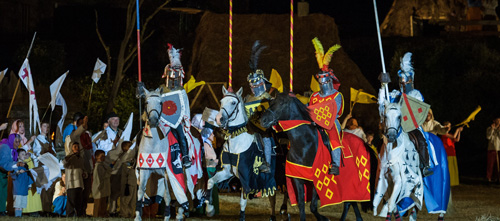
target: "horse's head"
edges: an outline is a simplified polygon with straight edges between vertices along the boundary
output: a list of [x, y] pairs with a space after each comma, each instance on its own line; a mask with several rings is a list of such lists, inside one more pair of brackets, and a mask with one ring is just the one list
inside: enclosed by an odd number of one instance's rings
[[386, 102], [385, 104], [384, 119], [386, 131], [385, 134], [388, 139], [389, 142], [393, 142], [397, 139], [399, 132], [401, 128], [401, 108], [399, 104], [397, 103], [392, 103]]
[[247, 118], [242, 97], [243, 88], [241, 88], [235, 93], [228, 91], [223, 85], [222, 90], [223, 94], [223, 98], [221, 101], [221, 108], [216, 118], [217, 122], [223, 127], [221, 128], [227, 128], [231, 126], [241, 125], [246, 123], [248, 119]]
[[146, 112], [149, 126], [153, 127], [157, 126], [161, 115], [162, 109], [162, 104], [163, 102], [160, 96], [162, 94], [162, 90], [163, 89], [159, 88], [158, 89], [150, 91], [144, 88], [144, 92], [146, 97]]
[[268, 128], [272, 126], [277, 124], [281, 120], [311, 120], [306, 106], [301, 103], [294, 95], [284, 92], [286, 93], [279, 93], [274, 100], [270, 101], [270, 105], [262, 115], [260, 119], [261, 126]]

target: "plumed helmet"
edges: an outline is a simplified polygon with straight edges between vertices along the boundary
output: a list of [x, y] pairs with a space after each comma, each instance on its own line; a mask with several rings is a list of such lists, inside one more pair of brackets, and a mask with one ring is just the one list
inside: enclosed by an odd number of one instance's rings
[[251, 57], [249, 62], [249, 66], [252, 71], [247, 77], [247, 81], [248, 81], [251, 89], [254, 96], [259, 96], [263, 94], [267, 89], [271, 87], [272, 84], [265, 78], [264, 73], [261, 69], [258, 69], [258, 62], [260, 54], [267, 46], [261, 45], [259, 41], [258, 40], [253, 44], [252, 48], [252, 52]]
[[175, 49], [172, 44], [168, 43], [168, 53], [170, 61], [170, 64], [167, 65], [164, 70], [164, 75], [163, 73], [162, 78], [166, 78], [166, 86], [171, 89], [184, 86], [183, 85], [183, 79], [185, 75], [182, 64], [181, 63], [180, 58], [182, 54], [182, 49]]
[[329, 66], [332, 56], [335, 51], [339, 50], [341, 46], [337, 44], [333, 45], [325, 54], [323, 46], [316, 36], [312, 41], [315, 48], [315, 54], [320, 70], [315, 76], [315, 77], [320, 85], [320, 93], [327, 95], [333, 92], [333, 90], [338, 90], [340, 86], [340, 82], [333, 72], [333, 71]]
[[412, 53], [411, 52], [407, 52], [400, 60], [400, 68], [401, 68], [398, 72], [399, 79], [399, 83], [402, 91], [406, 93], [414, 89], [413, 88], [414, 76], [414, 72], [411, 59], [412, 55]]

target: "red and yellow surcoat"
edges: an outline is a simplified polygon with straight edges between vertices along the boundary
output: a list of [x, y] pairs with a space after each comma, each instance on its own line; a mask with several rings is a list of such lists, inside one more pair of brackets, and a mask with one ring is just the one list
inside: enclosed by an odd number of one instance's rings
[[309, 107], [312, 119], [319, 125], [323, 127], [328, 134], [330, 139], [332, 150], [337, 148], [342, 147], [342, 130], [338, 118], [342, 115], [343, 111], [343, 95], [338, 91], [330, 95], [323, 97], [317, 92], [313, 93], [310, 99], [309, 103]]

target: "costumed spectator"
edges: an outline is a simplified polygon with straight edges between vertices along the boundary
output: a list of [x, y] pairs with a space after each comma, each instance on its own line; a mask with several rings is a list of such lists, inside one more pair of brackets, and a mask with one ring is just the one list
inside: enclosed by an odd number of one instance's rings
[[[107, 152], [114, 151], [121, 152], [119, 148], [117, 150], [117, 145], [119, 141], [122, 134], [123, 130], [119, 129], [118, 127], [120, 123], [120, 117], [114, 112], [112, 112], [107, 115], [106, 120], [109, 126], [105, 129], [95, 138], [96, 140], [97, 150], [103, 150], [108, 156], [106, 157], [106, 161], [111, 164], [113, 162], [118, 159], [111, 159]], [[117, 201], [120, 195], [121, 188], [111, 188], [111, 191], [109, 199], [109, 210], [110, 216], [117, 216]], [[119, 186], [121, 181], [120, 174], [118, 173], [112, 173], [110, 178], [111, 186]], [[116, 155], [112, 157], [117, 157]]]
[[172, 44], [168, 44], [168, 52], [170, 63], [164, 68], [164, 73], [161, 78], [166, 78], [165, 90], [162, 92], [176, 91], [181, 90], [181, 96], [183, 96], [184, 103], [176, 105], [185, 105], [186, 112], [180, 114], [183, 119], [179, 125], [175, 128], [171, 127], [171, 131], [174, 136], [178, 142], [180, 150], [182, 157], [182, 164], [184, 168], [189, 168], [191, 165], [191, 160], [189, 154], [189, 149], [185, 133], [184, 132], [184, 128], [186, 124], [185, 120], [189, 121], [190, 116], [189, 109], [189, 100], [185, 91], [183, 87], [183, 79], [185, 75], [182, 64], [180, 60], [181, 54], [181, 49], [175, 49]]
[[349, 113], [344, 120], [342, 124], [342, 128], [344, 132], [347, 132], [355, 135], [362, 139], [365, 142], [367, 142], [367, 138], [362, 128], [362, 127], [359, 126], [356, 118], [353, 118], [351, 113]]
[[[20, 162], [18, 162], [18, 154], [17, 150], [20, 145], [21, 141], [21, 139], [20, 135], [13, 133], [12, 132], [7, 139], [3, 139], [1, 143], [6, 145], [10, 148], [11, 158], [13, 162], [17, 162], [18, 167], [19, 166], [24, 166], [24, 163]], [[8, 178], [7, 184], [8, 182], [7, 199], [7, 210], [9, 215], [14, 214], [14, 210], [13, 206], [14, 202], [13, 195], [13, 186], [12, 177], [8, 175], [7, 180]]]
[[64, 130], [63, 133], [62, 138], [63, 136], [63, 143], [67, 142], [66, 141], [66, 137], [70, 135], [73, 131], [77, 129], [77, 121], [84, 118], [84, 115], [80, 112], [78, 112], [73, 115], [73, 122], [67, 125]]
[[426, 119], [422, 126], [423, 130], [426, 132], [432, 133], [436, 135], [444, 135], [448, 133], [450, 129], [450, 127], [441, 125], [439, 122], [434, 119], [434, 117], [433, 113], [431, 109], [430, 108]]
[[8, 191], [8, 172], [13, 170], [17, 167], [15, 162], [12, 158], [12, 154], [11, 147], [13, 145], [19, 145], [20, 139], [15, 139], [15, 135], [14, 135], [13, 143], [9, 143], [7, 138], [1, 141], [0, 148], [0, 216], [6, 216], [7, 214], [6, 208]]
[[56, 182], [54, 188], [54, 192], [52, 200], [53, 208], [54, 206], [53, 213], [60, 215], [58, 216], [65, 216], [66, 214], [67, 199], [66, 186], [65, 184], [66, 180], [66, 176], [64, 171], [62, 171], [61, 178], [60, 180]]
[[493, 174], [496, 168], [496, 178], [499, 179], [499, 183], [500, 181], [500, 170], [499, 172], [500, 165], [498, 152], [500, 151], [500, 117], [495, 119], [494, 118], [493, 122], [490, 127], [488, 127], [486, 132], [486, 136], [488, 140], [488, 144], [487, 165], [487, 178], [488, 182], [492, 182]]
[[373, 141], [374, 141], [375, 134], [373, 132], [369, 131], [366, 134], [366, 143], [374, 152], [376, 157], [378, 158], [378, 151], [376, 146], [375, 146]]
[[33, 136], [28, 140], [25, 136], [25, 127], [24, 122], [18, 119], [13, 122], [11, 129], [10, 134], [18, 134], [21, 138], [21, 140], [20, 147], [26, 150], [27, 151], [29, 151], [31, 148], [30, 144], [35, 140], [35, 136]]
[[0, 125], [0, 131], [5, 130], [7, 128], [8, 124], [9, 123], [4, 123]]
[[132, 218], [135, 216], [135, 212], [137, 199], [137, 179], [135, 171], [135, 165], [137, 158], [137, 148], [131, 149], [132, 143], [133, 142], [125, 141], [120, 144], [124, 155], [121, 158], [121, 166], [120, 170], [121, 174], [121, 185], [120, 208], [120, 216], [124, 218]]
[[268, 46], [261, 45], [257, 39], [252, 47], [251, 59], [250, 60], [249, 65], [252, 72], [248, 74], [247, 78], [252, 94], [247, 95], [244, 99], [245, 104], [245, 108], [249, 124], [246, 125], [252, 135], [258, 133], [262, 138], [264, 150], [263, 149], [265, 160], [259, 168], [260, 172], [267, 173], [271, 173], [271, 158], [272, 150], [275, 145], [275, 142], [272, 136], [272, 129], [266, 129], [260, 125], [260, 117], [269, 105], [269, 103], [272, 99], [271, 95], [268, 92], [272, 84], [265, 78], [263, 70], [259, 69], [258, 66], [259, 54]]
[[93, 175], [92, 193], [94, 200], [94, 204], [93, 217], [108, 217], [107, 209], [107, 205], [108, 207], [107, 201], [111, 191], [110, 179], [111, 175], [111, 167], [105, 162], [105, 152], [102, 150], [97, 150], [95, 153], [96, 162]]
[[72, 217], [77, 216], [79, 217], [84, 215], [82, 208], [83, 189], [84, 185], [83, 182], [83, 178], [87, 176], [83, 169], [84, 167], [84, 161], [83, 154], [80, 148], [80, 144], [77, 142], [73, 142], [71, 146], [72, 153], [65, 157], [64, 162], [64, 167], [66, 170], [66, 183], [67, 200], [66, 211], [67, 217]]
[[[483, 18], [483, 20], [488, 21], [492, 21], [496, 22], [497, 21], [498, 18], [495, 9], [497, 8], [498, 4], [498, 0], [482, 0]], [[497, 25], [496, 23], [493, 25], [483, 25], [482, 30], [485, 31], [492, 31], [497, 32], [498, 30]]]
[[[450, 186], [455, 186], [459, 185], [458, 166], [456, 155], [455, 147], [455, 143], [459, 142], [461, 133], [463, 130], [463, 125], [462, 127], [458, 127], [452, 135], [452, 133], [448, 133], [444, 135], [441, 136], [441, 139], [445, 148], [447, 155], [449, 172], [450, 174]], [[451, 122], [447, 121], [442, 124], [446, 127], [451, 127]]]
[[[23, 210], [27, 206], [27, 202], [29, 185], [34, 182], [32, 178], [28, 173], [28, 169], [24, 167], [21, 167], [13, 173], [11, 175], [13, 182], [13, 193], [14, 201], [15, 217], [21, 217]], [[19, 161], [22, 162], [27, 159], [26, 151], [21, 148], [17, 149]]]
[[316, 56], [320, 71], [315, 76], [315, 77], [319, 84], [320, 88], [320, 92], [314, 92], [311, 96], [309, 104], [310, 108], [316, 105], [327, 105], [328, 102], [335, 102], [336, 110], [329, 111], [332, 115], [328, 122], [334, 122], [335, 125], [326, 131], [330, 139], [331, 146], [329, 150], [331, 154], [332, 160], [328, 174], [339, 175], [340, 171], [339, 169], [342, 150], [342, 144], [340, 139], [342, 132], [341, 124], [338, 119], [342, 114], [344, 101], [342, 93], [339, 92], [340, 82], [333, 72], [329, 65], [333, 53], [340, 48], [340, 45], [334, 45], [325, 54], [322, 46], [318, 39], [314, 37], [313, 41], [316, 51]]
[[32, 151], [33, 151], [33, 155], [31, 156], [34, 161], [34, 166], [37, 167], [38, 165], [38, 157], [43, 154], [48, 152], [55, 156], [56, 156], [56, 153], [54, 148], [48, 137], [49, 127], [50, 129], [50, 124], [47, 122], [43, 122], [40, 129], [41, 133], [37, 136], [36, 137], [35, 142], [34, 140]]
[[94, 134], [93, 134], [91, 138], [92, 138], [93, 149], [92, 153], [93, 152], [94, 154], [97, 148], [97, 144], [96, 143], [99, 137], [100, 139], [100, 136], [99, 136], [109, 125], [107, 121], [103, 123], [103, 128], [101, 129], [104, 129], [100, 131]]
[[82, 201], [81, 208], [85, 214], [87, 206], [88, 201], [91, 191], [92, 182], [93, 162], [92, 145], [90, 133], [87, 131], [88, 125], [88, 116], [83, 115], [85, 116], [77, 121], [77, 129], [73, 131], [70, 135], [71, 142], [78, 142], [81, 155], [83, 159], [83, 189], [81, 201]]
[[[24, 208], [22, 212], [28, 214], [33, 217], [38, 217], [40, 212], [42, 211], [42, 206], [41, 197], [37, 190], [35, 183], [31, 183], [33, 184], [28, 185], [27, 200], [27, 204]], [[34, 160], [31, 156], [33, 155], [31, 153], [25, 152], [24, 160], [23, 161], [26, 165], [26, 169], [32, 169], [35, 167]], [[25, 150], [23, 149], [18, 149], [18, 151], [21, 150]]]

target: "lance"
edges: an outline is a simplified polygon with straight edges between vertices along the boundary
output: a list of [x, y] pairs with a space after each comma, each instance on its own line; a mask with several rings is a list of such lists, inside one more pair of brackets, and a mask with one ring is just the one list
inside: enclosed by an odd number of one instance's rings
[[[17, 92], [20, 82], [21, 79], [19, 78], [17, 83], [16, 86], [13, 96], [11, 100], [6, 118], [7, 119], [9, 118], [11, 109], [13, 105], [14, 100], [17, 93]], [[35, 32], [33, 37], [28, 51], [27, 54], [26, 58], [28, 58], [31, 52], [32, 47], [37, 33]], [[1, 132], [0, 138], [2, 137], [5, 130]]]
[[385, 91], [386, 99], [389, 99], [388, 86], [386, 85], [390, 82], [390, 78], [389, 75], [386, 71], [386, 67], [385, 66], [383, 50], [381, 36], [379, 24], [378, 13], [377, 7], [376, 0], [373, 0], [375, 16], [377, 33], [379, 46], [380, 54], [381, 56], [382, 72], [379, 78], [380, 78], [381, 84]]
[[141, 106], [142, 106], [141, 101], [143, 96], [143, 92], [139, 90], [141, 90], [142, 81], [141, 74], [141, 55], [140, 36], [140, 23], [139, 8], [140, 10], [139, 0], [136, 0], [136, 5], [137, 33], [137, 50], [138, 56], [137, 54], [138, 62], [138, 87], [137, 96], [139, 100], [139, 119], [140, 123], [139, 127], [142, 128], [142, 120], [141, 113], [142, 115]]

